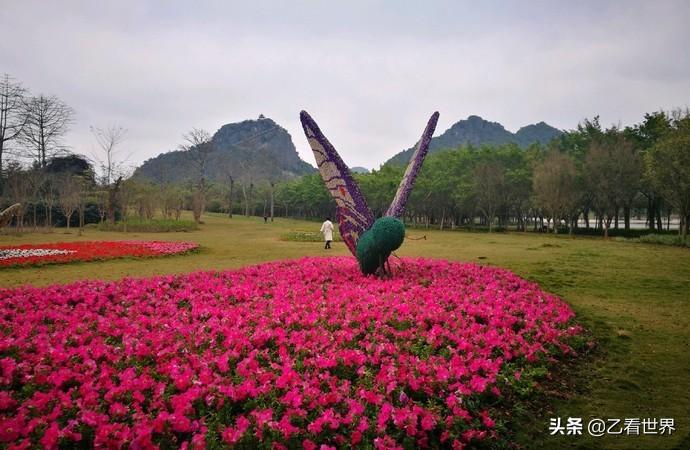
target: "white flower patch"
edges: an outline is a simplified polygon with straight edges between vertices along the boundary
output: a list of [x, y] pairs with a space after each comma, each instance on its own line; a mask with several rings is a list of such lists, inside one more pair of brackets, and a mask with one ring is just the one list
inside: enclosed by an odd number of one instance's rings
[[76, 252], [73, 250], [45, 249], [36, 248], [32, 249], [0, 249], [0, 260], [15, 258], [40, 257], [59, 255], [64, 255], [74, 253]]

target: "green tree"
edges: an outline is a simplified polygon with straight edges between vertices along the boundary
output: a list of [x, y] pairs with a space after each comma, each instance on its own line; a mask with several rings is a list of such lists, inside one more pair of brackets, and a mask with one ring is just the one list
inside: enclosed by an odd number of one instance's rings
[[629, 139], [615, 126], [606, 131], [605, 135], [591, 143], [584, 165], [584, 178], [592, 192], [592, 203], [604, 230], [604, 234], [607, 238], [612, 219], [618, 223], [619, 212], [622, 207], [625, 214], [626, 229], [629, 229], [630, 209], [634, 198], [639, 191], [643, 170], [640, 156], [633, 141]]
[[480, 162], [475, 168], [473, 174], [474, 181], [473, 186], [474, 194], [477, 200], [477, 207], [486, 220], [489, 227], [489, 233], [493, 228], [493, 222], [503, 202], [505, 193], [505, 168], [501, 162], [497, 161]]
[[375, 217], [380, 217], [386, 212], [395, 195], [397, 189], [403, 174], [403, 168], [398, 166], [384, 165], [378, 170], [373, 170], [368, 174], [355, 174], [354, 176], [367, 201], [368, 205]]
[[678, 211], [680, 219], [679, 232], [683, 245], [687, 245], [688, 218], [690, 214], [690, 127], [683, 126], [674, 131], [670, 132], [662, 139], [645, 155], [646, 171], [646, 177], [657, 192], [661, 193], [664, 199]]
[[[624, 133], [627, 137], [635, 142], [640, 150], [642, 158], [667, 134], [672, 131], [672, 119], [664, 110], [651, 113], [646, 113], [642, 122], [631, 127], [626, 127]], [[662, 197], [645, 176], [641, 181], [640, 190], [647, 200], [647, 222], [651, 230], [662, 229], [661, 216]]]
[[582, 211], [585, 223], [585, 227], [589, 229], [589, 218], [590, 212], [593, 207], [594, 195], [594, 188], [589, 184], [586, 176], [585, 163], [590, 149], [594, 142], [600, 142], [604, 135], [604, 131], [601, 126], [599, 120], [599, 116], [596, 116], [592, 119], [585, 119], [579, 123], [576, 129], [567, 132], [561, 135], [556, 143], [556, 147], [561, 151], [565, 152], [570, 155], [575, 163], [578, 174], [578, 184], [581, 188], [578, 195], [579, 199], [578, 201]]
[[613, 176], [615, 170], [614, 157], [612, 153], [613, 146], [603, 140], [600, 140], [591, 144], [585, 163], [585, 177], [587, 184], [593, 191], [593, 206], [599, 221], [602, 225], [604, 232], [604, 237], [608, 239], [608, 232], [610, 225], [617, 210], [616, 181]]
[[534, 170], [533, 179], [533, 188], [536, 204], [542, 208], [553, 221], [554, 225], [553, 230], [555, 235], [561, 218], [565, 218], [569, 226], [569, 231], [572, 235], [573, 212], [576, 208], [577, 194], [577, 173], [574, 161], [569, 155], [554, 150], [549, 153], [544, 161], [537, 164]]

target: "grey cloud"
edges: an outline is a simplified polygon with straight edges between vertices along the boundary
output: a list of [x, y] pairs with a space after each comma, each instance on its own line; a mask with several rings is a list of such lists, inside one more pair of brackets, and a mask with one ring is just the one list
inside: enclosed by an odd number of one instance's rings
[[582, 118], [600, 114], [603, 123], [634, 123], [650, 110], [690, 105], [690, 62], [687, 48], [690, 8], [686, 2], [495, 2], [344, 2], [202, 2], [197, 6], [184, 2], [53, 2], [9, 0], [0, 17], [0, 71], [11, 73], [34, 91], [59, 95], [77, 111], [77, 121], [68, 139], [77, 152], [94, 146], [88, 128], [116, 123], [129, 129], [126, 146], [135, 164], [178, 145], [182, 134], [193, 126], [214, 130], [223, 124], [265, 114], [287, 128], [303, 158], [313, 163], [298, 122], [299, 109], [310, 111], [349, 164], [373, 167], [416, 141], [430, 112], [440, 110], [439, 133], [461, 118], [474, 113], [512, 129], [543, 120], [560, 128], [573, 128]]

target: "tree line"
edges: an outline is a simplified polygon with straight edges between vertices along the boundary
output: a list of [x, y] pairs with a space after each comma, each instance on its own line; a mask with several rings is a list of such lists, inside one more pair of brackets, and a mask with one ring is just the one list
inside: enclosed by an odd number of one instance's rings
[[[494, 146], [465, 146], [431, 154], [426, 160], [409, 201], [404, 220], [413, 226], [447, 228], [484, 227], [488, 230], [514, 228], [521, 231], [586, 232], [593, 229], [608, 237], [610, 229], [630, 231], [632, 217], [644, 216], [647, 229], [654, 233], [669, 228], [671, 216], [679, 220], [678, 232], [686, 243], [690, 202], [690, 113], [686, 110], [648, 112], [635, 126], [602, 128], [598, 117], [584, 120], [573, 130], [567, 131], [547, 145], [535, 144], [524, 150], [513, 144]], [[74, 111], [56, 96], [33, 95], [7, 75], [0, 81], [0, 208], [19, 201], [23, 206], [14, 223], [18, 226], [82, 225], [89, 222], [126, 220], [128, 216], [179, 218], [183, 210], [190, 210], [198, 223], [206, 211], [269, 217], [279, 216], [320, 219], [335, 216], [335, 205], [317, 172], [289, 181], [241, 179], [231, 176], [219, 181], [207, 177], [211, 134], [195, 128], [183, 136], [179, 147], [193, 171], [189, 179], [155, 183], [129, 176], [121, 152], [127, 131], [120, 127], [91, 128], [100, 153], [89, 159], [69, 153], [62, 139], [73, 121]], [[370, 173], [354, 175], [376, 217], [382, 215], [392, 201], [405, 167], [387, 164]]]
[[[690, 202], [690, 113], [679, 110], [669, 113], [662, 111], [646, 114], [640, 123], [626, 127], [602, 127], [598, 117], [585, 120], [573, 130], [565, 132], [546, 146], [535, 144], [524, 150], [513, 144], [497, 146], [467, 146], [431, 154], [425, 162], [406, 210], [406, 222], [419, 226], [445, 228], [485, 226], [489, 229], [514, 227], [518, 230], [548, 230], [572, 233], [597, 230], [607, 238], [611, 229], [630, 231], [632, 214], [645, 216], [647, 229], [653, 232], [670, 228], [671, 216], [679, 219], [678, 232], [686, 243]], [[314, 174], [277, 185], [276, 200], [286, 214], [303, 217], [321, 217], [333, 214], [334, 206], [318, 175]], [[405, 167], [385, 165], [369, 174], [356, 174], [356, 178], [375, 216], [383, 214], [393, 197]]]
[[150, 219], [158, 212], [167, 218], [179, 218], [183, 209], [191, 202], [184, 188], [179, 186], [152, 186], [129, 179], [126, 161], [121, 152], [127, 131], [120, 126], [96, 127], [89, 128], [97, 144], [97, 152], [89, 158], [72, 152], [63, 140], [74, 120], [74, 110], [55, 95], [33, 94], [19, 82], [5, 74], [0, 80], [0, 210], [14, 203], [20, 203], [22, 207], [15, 211], [13, 223], [17, 229], [60, 226], [83, 226], [87, 223], [122, 220], [131, 214]]

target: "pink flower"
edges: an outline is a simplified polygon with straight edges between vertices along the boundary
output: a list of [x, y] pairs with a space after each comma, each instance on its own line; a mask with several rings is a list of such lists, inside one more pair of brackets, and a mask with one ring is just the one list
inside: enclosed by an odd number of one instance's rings
[[[564, 302], [503, 269], [425, 259], [404, 259], [389, 280], [361, 276], [353, 258], [305, 258], [295, 261], [282, 261], [225, 272], [202, 272], [114, 282], [88, 281], [38, 288], [0, 289], [0, 350], [5, 356], [0, 362], [0, 441], [13, 445], [70, 446], [82, 439], [79, 426], [89, 426], [94, 432], [94, 446], [118, 448], [124, 441], [134, 448], [150, 448], [157, 437], [186, 448], [204, 448], [207, 434], [217, 441], [282, 448], [301, 441], [303, 448], [373, 444], [377, 449], [401, 447], [392, 436], [409, 436], [418, 447], [460, 447], [497, 436], [494, 404], [483, 399], [508, 395], [530, 362], [551, 363], [574, 354], [568, 344], [583, 331], [573, 323], [573, 313]], [[115, 253], [136, 247], [142, 256], [185, 246], [124, 242], [98, 250]], [[206, 428], [220, 411], [247, 411], [246, 416], [223, 417], [226, 428]], [[28, 395], [16, 391], [16, 381], [38, 387]]]
[[382, 407], [378, 415], [377, 420], [377, 431], [381, 431], [385, 430], [387, 422], [390, 420], [393, 411], [393, 407], [389, 403], [385, 403]]
[[421, 422], [421, 426], [424, 431], [429, 431], [433, 429], [436, 425], [436, 421], [435, 420], [432, 416], [427, 414], [422, 418]]
[[16, 406], [17, 402], [13, 399], [8, 391], [0, 391], [0, 411], [3, 411], [11, 409]]
[[226, 428], [222, 435], [223, 441], [229, 444], [235, 444], [242, 438], [250, 424], [249, 420], [248, 420], [243, 416], [239, 416], [236, 421], [236, 424], [234, 428], [230, 427]]
[[291, 435], [296, 433], [300, 431], [300, 429], [290, 423], [290, 419], [286, 413], [276, 425], [276, 429], [281, 432], [285, 439], [289, 439]]
[[111, 404], [109, 409], [109, 413], [114, 416], [123, 416], [128, 413], [127, 412], [127, 407], [121, 403], [120, 402], [116, 402], [112, 404]]
[[315, 450], [317, 447], [317, 445], [312, 441], [308, 439], [306, 439], [302, 442], [303, 448], [305, 450]]
[[192, 428], [192, 421], [182, 414], [173, 413], [170, 418], [170, 422], [173, 430], [177, 432], [184, 433], [190, 432]]
[[255, 410], [251, 412], [251, 416], [255, 418], [257, 428], [260, 428], [272, 421], [273, 415], [273, 410], [269, 408], [267, 409], [259, 410]]
[[50, 449], [57, 448], [57, 444], [59, 439], [60, 433], [59, 427], [57, 422], [52, 422], [49, 426], [45, 431], [42, 438], [40, 440], [40, 444], [45, 448]]

